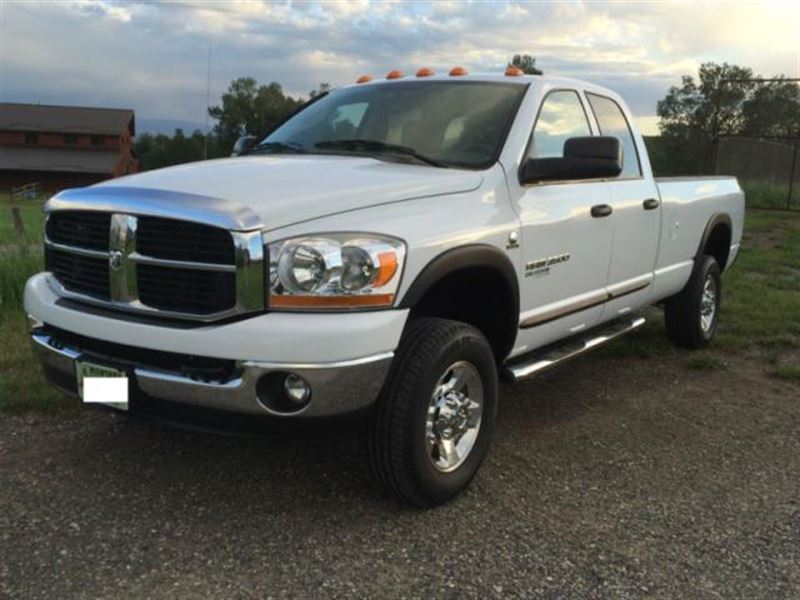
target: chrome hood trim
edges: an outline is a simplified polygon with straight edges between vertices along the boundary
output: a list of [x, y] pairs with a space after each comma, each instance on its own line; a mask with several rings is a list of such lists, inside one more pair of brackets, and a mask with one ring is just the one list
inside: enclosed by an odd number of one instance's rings
[[167, 191], [149, 188], [114, 186], [96, 186], [64, 190], [47, 201], [44, 206], [45, 213], [60, 210], [83, 210], [153, 216], [187, 221], [216, 226], [233, 231], [250, 231], [263, 229], [264, 225], [260, 217], [244, 204], [231, 200], [184, 192]]

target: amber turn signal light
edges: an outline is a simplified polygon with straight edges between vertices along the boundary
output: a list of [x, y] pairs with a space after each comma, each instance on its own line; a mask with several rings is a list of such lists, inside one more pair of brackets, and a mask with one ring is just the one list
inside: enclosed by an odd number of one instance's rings
[[404, 77], [404, 73], [402, 71], [396, 70], [392, 70], [386, 75], [386, 79], [398, 79]]
[[450, 70], [449, 75], [452, 76], [464, 76], [468, 74], [468, 70], [466, 68], [459, 66], [455, 66]]
[[391, 306], [394, 300], [394, 293], [382, 294], [341, 296], [288, 295], [284, 296], [271, 296], [270, 303], [271, 308], [296, 309], [319, 309], [374, 308]]
[[360, 84], [369, 82], [373, 79], [370, 75], [365, 74], [361, 76], [356, 80], [356, 84]]
[[524, 72], [519, 68], [515, 66], [508, 66], [505, 71], [505, 76], [515, 76], [513, 77], [525, 75], [524, 74]]
[[431, 69], [429, 68], [422, 68], [417, 71], [416, 76], [419, 77], [427, 77], [432, 76], [436, 73]]

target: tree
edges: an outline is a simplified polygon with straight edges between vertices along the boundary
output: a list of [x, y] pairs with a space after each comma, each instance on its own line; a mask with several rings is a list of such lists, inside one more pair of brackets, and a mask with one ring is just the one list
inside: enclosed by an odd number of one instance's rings
[[309, 94], [309, 99], [313, 99], [320, 95], [328, 93], [331, 89], [331, 85], [326, 82], [322, 82], [317, 89], [312, 90]]
[[218, 121], [213, 130], [221, 145], [231, 148], [237, 138], [246, 134], [261, 137], [273, 128], [288, 115], [302, 104], [303, 99], [292, 97], [284, 93], [281, 85], [275, 82], [259, 86], [255, 78], [245, 77], [233, 81], [222, 97], [220, 106], [209, 107], [209, 115]]
[[753, 137], [790, 137], [800, 134], [800, 85], [796, 82], [788, 81], [780, 76], [779, 81], [767, 83], [756, 88], [750, 97], [742, 104], [742, 134]]
[[[140, 161], [142, 170], [149, 170], [179, 164], [203, 160], [205, 138], [202, 132], [198, 130], [194, 131], [191, 136], [186, 136], [181, 129], [176, 129], [172, 137], [161, 134], [155, 135], [147, 133], [138, 135], [135, 144], [135, 151]], [[230, 148], [220, 149], [215, 139], [212, 135], [209, 139], [209, 157], [215, 157], [230, 154]]]
[[726, 64], [703, 63], [698, 71], [698, 82], [691, 76], [684, 76], [680, 87], [671, 87], [666, 97], [657, 103], [657, 114], [661, 119], [659, 125], [662, 136], [669, 139], [673, 145], [680, 145], [684, 150], [683, 158], [687, 172], [710, 171], [713, 167], [714, 146], [719, 136], [736, 134], [741, 131], [743, 123], [743, 106], [754, 85], [752, 69]]
[[543, 71], [536, 67], [536, 58], [527, 54], [519, 55], [521, 54], [515, 54], [512, 59], [508, 64], [509, 67], [512, 66], [519, 68], [526, 74], [531, 75], [542, 75]]

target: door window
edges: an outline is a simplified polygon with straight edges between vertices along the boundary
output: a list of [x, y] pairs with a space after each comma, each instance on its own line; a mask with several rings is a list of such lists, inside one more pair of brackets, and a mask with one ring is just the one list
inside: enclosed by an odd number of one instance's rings
[[588, 120], [578, 95], [575, 91], [565, 90], [550, 92], [543, 102], [534, 128], [528, 157], [535, 158], [542, 158], [563, 157], [564, 142], [571, 137], [591, 136], [591, 132]]
[[641, 178], [641, 170], [636, 147], [630, 127], [626, 118], [620, 107], [614, 100], [587, 92], [587, 97], [598, 124], [601, 135], [617, 137], [620, 141], [623, 151], [623, 169], [618, 178]]

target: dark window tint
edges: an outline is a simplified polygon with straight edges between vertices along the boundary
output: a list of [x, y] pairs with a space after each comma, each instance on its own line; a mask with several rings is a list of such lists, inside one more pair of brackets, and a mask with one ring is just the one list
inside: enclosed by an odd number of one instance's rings
[[601, 135], [617, 137], [620, 141], [623, 149], [623, 169], [619, 178], [635, 178], [641, 176], [641, 170], [636, 147], [629, 124], [618, 104], [609, 98], [593, 94], [587, 92], [587, 97], [597, 120]]
[[577, 93], [573, 91], [553, 91], [545, 97], [534, 127], [532, 141], [529, 152], [529, 157], [538, 158], [563, 157], [564, 142], [571, 137], [591, 136], [591, 132], [587, 118]]
[[[265, 139], [265, 143], [281, 143], [313, 153], [347, 153], [347, 148], [326, 148], [326, 143], [357, 139], [410, 148], [420, 154], [449, 166], [461, 166], [469, 168], [484, 168], [493, 163], [503, 143], [509, 125], [526, 87], [520, 84], [464, 81], [411, 81], [383, 84], [346, 87], [331, 93], [295, 115]], [[358, 148], [357, 152], [369, 152]]]
[[77, 136], [73, 134], [64, 134], [63, 139], [64, 143], [68, 145], [73, 145], [77, 144]]
[[29, 132], [25, 134], [25, 143], [33, 145], [38, 143], [38, 133], [34, 132]]

